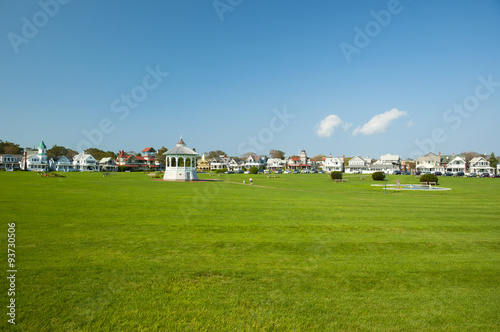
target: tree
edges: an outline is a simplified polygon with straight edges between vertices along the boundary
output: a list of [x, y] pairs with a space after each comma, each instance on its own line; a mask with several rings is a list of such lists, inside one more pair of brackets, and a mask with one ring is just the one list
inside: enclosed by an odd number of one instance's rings
[[160, 162], [164, 164], [166, 164], [166, 156], [162, 154], [168, 151], [168, 148], [167, 148], [163, 146], [156, 152], [155, 157], [156, 161]]
[[285, 153], [283, 151], [279, 150], [277, 150], [271, 149], [269, 154], [271, 158], [284, 159], [285, 159]]
[[257, 169], [259, 168], [255, 166], [251, 166], [249, 170], [250, 174], [257, 174], [259, 169]]
[[247, 152], [245, 153], [240, 157], [242, 160], [246, 160], [249, 156], [256, 156], [256, 153], [252, 152]]
[[416, 162], [412, 161], [406, 161], [405, 166], [406, 164], [406, 168], [407, 172], [409, 170], [414, 170], [416, 167]]
[[327, 156], [320, 154], [312, 158], [312, 160], [317, 161], [322, 161], [324, 157], [325, 159], [326, 157]]
[[345, 159], [345, 165], [343, 166], [347, 166], [349, 161], [354, 157], [349, 157]]
[[226, 153], [220, 150], [216, 150], [214, 151], [210, 151], [208, 154], [206, 153], [208, 159], [212, 159], [212, 158], [221, 156], [222, 155], [226, 155]]
[[[17, 144], [11, 142], [0, 140], [0, 154], [21, 154], [24, 150]], [[7, 151], [6, 149], [7, 147]]]
[[106, 152], [102, 150], [95, 148], [90, 148], [86, 150], [86, 153], [91, 155], [98, 161], [102, 159], [102, 158], [109, 157], [114, 159], [116, 158], [116, 154], [114, 152], [108, 151]]
[[496, 169], [498, 164], [498, 160], [493, 152], [492, 152], [488, 161], [490, 162], [490, 167], [491, 167], [495, 169]]
[[475, 157], [479, 156], [480, 154], [478, 152], [472, 151], [468, 151], [470, 152], [465, 152], [461, 153], [465, 158], [466, 165], [467, 164], [469, 164], [470, 160], [471, 160]]
[[78, 153], [70, 148], [67, 148], [63, 146], [53, 145], [53, 147], [52, 148], [47, 150], [47, 156], [49, 159], [55, 157], [64, 155], [65, 156], [70, 159], [72, 159], [75, 155], [79, 154]]
[[4, 152], [5, 154], [9, 154], [13, 155], [17, 154], [21, 154], [22, 150], [19, 146], [13, 145], [7, 145], [6, 147], [5, 145]]

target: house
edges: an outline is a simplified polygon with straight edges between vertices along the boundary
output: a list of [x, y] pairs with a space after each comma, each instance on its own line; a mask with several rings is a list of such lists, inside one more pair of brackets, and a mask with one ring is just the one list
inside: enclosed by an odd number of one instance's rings
[[453, 156], [453, 158], [446, 163], [446, 169], [445, 167], [446, 172], [456, 173], [459, 172], [466, 172], [466, 163], [465, 158], [464, 156], [456, 155], [458, 156]]
[[210, 170], [224, 169], [228, 169], [229, 167], [229, 163], [231, 158], [224, 156], [226, 155], [220, 155], [222, 156], [212, 158], [209, 163], [210, 165]]
[[469, 172], [472, 173], [482, 174], [485, 173], [493, 174], [494, 170], [490, 165], [489, 161], [487, 160], [483, 157], [476, 157], [469, 161]]
[[422, 173], [429, 172], [433, 173], [434, 172], [444, 172], [445, 170], [443, 166], [441, 164], [441, 159], [440, 155], [438, 156], [431, 152], [427, 154], [427, 155], [419, 157], [416, 162], [416, 170], [422, 172]]
[[286, 160], [278, 158], [269, 158], [266, 163], [266, 168], [269, 170], [274, 171], [280, 169], [282, 169], [286, 164]]
[[154, 160], [157, 151], [153, 148], [151, 147], [147, 147], [141, 151], [141, 156], [148, 157], [153, 157]]
[[91, 155], [84, 152], [82, 152], [73, 157], [73, 162], [74, 170], [79, 171], [100, 171], [100, 167], [95, 158]]
[[401, 162], [402, 171], [407, 172], [411, 172], [413, 173], [415, 171], [416, 163], [414, 160], [410, 159], [406, 159]]
[[398, 155], [395, 155], [388, 154], [381, 156], [375, 163], [371, 164], [370, 169], [370, 170], [375, 172], [377, 171], [381, 171], [385, 173], [392, 173], [395, 171], [401, 171], [401, 167], [402, 163], [401, 157]]
[[371, 163], [371, 159], [368, 157], [355, 156], [348, 161], [348, 165], [345, 168], [345, 172], [348, 173], [358, 173], [369, 172], [370, 170]]
[[201, 158], [197, 161], [197, 172], [206, 172], [210, 171], [210, 162], [206, 160], [205, 154], [203, 153]]
[[116, 161], [116, 166], [124, 166], [132, 169], [139, 170], [146, 170], [144, 171], [152, 170], [156, 170], [160, 167], [156, 162], [155, 153], [157, 152], [152, 148], [146, 148], [142, 151], [140, 156], [128, 155], [123, 151], [125, 150], [120, 150]]
[[21, 155], [1, 154], [0, 155], [0, 169], [4, 169], [7, 171], [11, 171], [20, 169], [20, 162], [22, 158], [22, 156]]
[[159, 166], [157, 162], [156, 164], [156, 153], [157, 151], [153, 148], [151, 147], [147, 147], [141, 151], [141, 156], [145, 162], [145, 163], [148, 167], [149, 168], [154, 168]]
[[45, 144], [42, 140], [38, 147], [38, 150], [25, 151], [24, 157], [21, 160], [21, 169], [31, 171], [49, 171], [49, 164], [47, 158], [47, 152], [46, 154], [47, 149]]
[[239, 171], [242, 170], [245, 164], [241, 159], [237, 158], [230, 158], [228, 165], [228, 169], [235, 171]]
[[259, 169], [263, 169], [266, 167], [267, 163], [267, 156], [263, 156], [251, 155], [246, 158], [244, 166], [248, 169], [249, 169], [254, 166], [258, 168]]
[[49, 166], [50, 170], [55, 171], [62, 171], [66, 172], [71, 171], [74, 169], [74, 165], [72, 160], [71, 160], [67, 157], [63, 155], [61, 156], [54, 157], [49, 160]]
[[102, 158], [99, 162], [99, 165], [101, 169], [102, 170], [108, 172], [110, 171], [115, 172], [119, 169], [118, 168], [114, 159], [110, 157], [104, 157], [106, 158]]
[[330, 157], [325, 158], [323, 165], [323, 170], [327, 172], [339, 171], [342, 172], [344, 171], [344, 162], [343, 158], [339, 157], [332, 157], [330, 154]]
[[305, 150], [302, 150], [299, 156], [290, 158], [287, 159], [286, 168], [289, 169], [295, 170], [312, 169], [316, 168], [316, 162], [312, 161], [307, 155]]

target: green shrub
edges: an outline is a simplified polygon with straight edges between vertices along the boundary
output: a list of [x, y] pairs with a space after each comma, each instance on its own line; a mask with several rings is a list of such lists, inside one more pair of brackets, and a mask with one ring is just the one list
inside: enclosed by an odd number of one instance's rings
[[249, 172], [250, 170], [250, 174], [257, 174], [259, 170], [258, 167], [254, 166], [252, 166], [251, 168], [250, 166]]
[[374, 172], [372, 175], [372, 179], [376, 181], [383, 181], [385, 178], [385, 173], [383, 172]]
[[438, 177], [436, 175], [432, 174], [425, 174], [420, 177], [420, 182], [436, 182], [434, 183], [438, 184]]
[[339, 171], [335, 171], [331, 172], [330, 176], [332, 180], [338, 179], [342, 179], [343, 173]]
[[226, 172], [227, 170], [227, 168], [223, 168], [225, 169], [219, 169], [215, 170], [216, 175], [217, 174], [220, 174]]
[[119, 166], [118, 169], [119, 172], [123, 172], [131, 170], [130, 169], [130, 167], [124, 166]]

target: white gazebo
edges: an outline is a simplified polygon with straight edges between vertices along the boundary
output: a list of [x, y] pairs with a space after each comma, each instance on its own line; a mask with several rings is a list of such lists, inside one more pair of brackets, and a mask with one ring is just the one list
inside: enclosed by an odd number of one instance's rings
[[166, 157], [166, 165], [163, 179], [167, 181], [194, 181], [198, 180], [196, 169], [196, 158], [199, 154], [189, 148], [187, 148], [181, 136], [180, 140], [175, 147], [164, 153]]

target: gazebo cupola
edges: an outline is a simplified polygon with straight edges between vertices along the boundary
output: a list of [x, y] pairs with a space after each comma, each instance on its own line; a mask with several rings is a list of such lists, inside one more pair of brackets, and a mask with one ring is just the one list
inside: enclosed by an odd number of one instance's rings
[[196, 159], [199, 154], [187, 147], [181, 136], [180, 140], [175, 147], [164, 153], [166, 157], [166, 162], [165, 173], [163, 179], [167, 181], [193, 181], [198, 180], [196, 172]]

